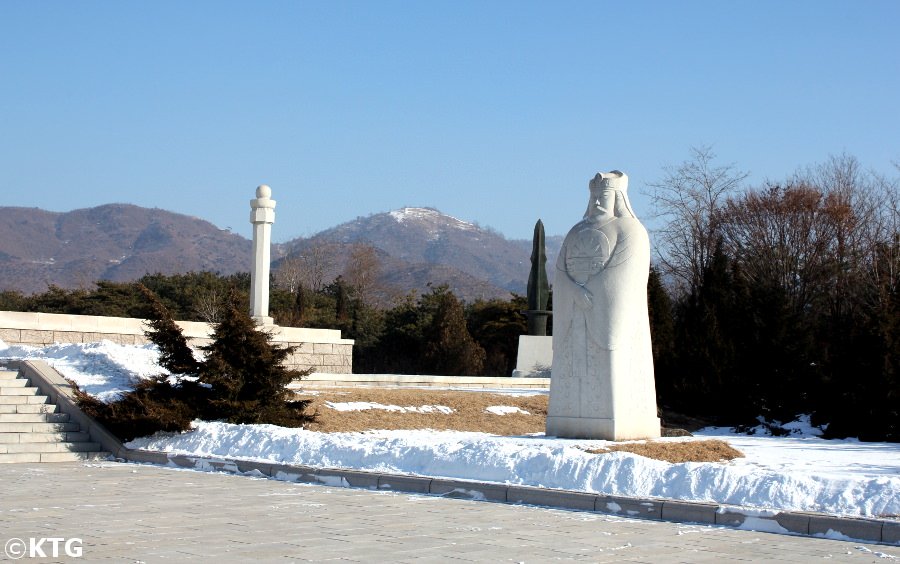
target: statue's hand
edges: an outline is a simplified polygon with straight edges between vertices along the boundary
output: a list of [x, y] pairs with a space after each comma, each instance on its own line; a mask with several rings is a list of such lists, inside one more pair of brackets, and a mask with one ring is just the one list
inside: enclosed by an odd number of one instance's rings
[[575, 291], [575, 302], [581, 309], [586, 310], [591, 309], [593, 305], [592, 300], [592, 296], [591, 292], [584, 288], [579, 288], [579, 291]]

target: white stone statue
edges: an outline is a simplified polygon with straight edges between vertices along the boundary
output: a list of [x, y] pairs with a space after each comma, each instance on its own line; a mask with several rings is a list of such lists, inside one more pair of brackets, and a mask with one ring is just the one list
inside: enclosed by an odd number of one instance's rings
[[657, 414], [647, 299], [650, 254], [648, 234], [633, 212], [627, 197], [627, 176], [619, 171], [597, 174], [590, 182], [590, 201], [585, 217], [568, 232], [559, 255], [553, 293], [553, 359], [546, 435], [561, 437], [620, 440], [660, 437], [660, 421]]

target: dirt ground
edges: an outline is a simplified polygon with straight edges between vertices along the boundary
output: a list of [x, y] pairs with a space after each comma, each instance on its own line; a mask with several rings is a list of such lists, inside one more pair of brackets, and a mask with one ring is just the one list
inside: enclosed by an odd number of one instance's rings
[[[544, 431], [547, 412], [548, 398], [547, 394], [523, 395], [500, 394], [476, 391], [385, 388], [329, 388], [300, 391], [297, 399], [312, 399], [311, 410], [317, 415], [316, 420], [308, 429], [320, 432], [358, 432], [370, 430], [404, 430], [425, 429], [471, 431], [507, 436], [525, 435]], [[598, 455], [615, 450], [627, 451], [642, 456], [672, 462], [718, 462], [744, 456], [722, 441], [690, 441], [686, 442], [650, 441], [642, 443], [625, 443], [607, 448], [587, 451]], [[405, 408], [432, 409], [428, 413], [406, 410], [371, 409], [350, 411], [340, 411], [328, 406], [326, 402], [335, 403], [363, 402]], [[489, 412], [488, 407], [518, 408], [521, 412], [507, 413], [502, 415]], [[450, 408], [452, 413], [442, 413], [440, 408]]]

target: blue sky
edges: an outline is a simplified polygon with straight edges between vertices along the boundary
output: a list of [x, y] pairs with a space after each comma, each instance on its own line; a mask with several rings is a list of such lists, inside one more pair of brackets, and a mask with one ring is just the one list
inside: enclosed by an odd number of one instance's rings
[[900, 1], [763, 1], [603, 2], [422, 1], [72, 2], [0, 0], [0, 204], [64, 211], [120, 201], [198, 216], [250, 237], [249, 202], [258, 183], [270, 184], [278, 204], [273, 235], [280, 242], [358, 217], [406, 206], [426, 206], [497, 229], [509, 237], [530, 238], [535, 219], [543, 217], [548, 233], [563, 234], [584, 212], [588, 180], [598, 171], [621, 169], [630, 175], [632, 204], [640, 218], [652, 212], [643, 187], [662, 178], [662, 166], [687, 160], [691, 146], [711, 145], [720, 162], [751, 172], [750, 185], [784, 178], [797, 169], [846, 151], [869, 169], [890, 176], [900, 176], [892, 161], [900, 161]]

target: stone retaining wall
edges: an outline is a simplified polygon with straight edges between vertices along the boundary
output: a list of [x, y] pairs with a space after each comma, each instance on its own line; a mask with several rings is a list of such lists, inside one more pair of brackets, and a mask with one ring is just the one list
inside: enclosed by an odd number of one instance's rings
[[[19, 344], [37, 346], [59, 343], [91, 343], [106, 340], [125, 345], [141, 345], [149, 342], [144, 335], [144, 321], [140, 319], [23, 312], [0, 311], [0, 340], [9, 345]], [[289, 367], [301, 370], [312, 369], [317, 372], [340, 374], [352, 374], [352, 354], [353, 340], [342, 339], [339, 330], [297, 328], [273, 326], [268, 328], [277, 344], [297, 346], [295, 353], [289, 357], [286, 363]], [[177, 323], [192, 346], [200, 346], [211, 342], [212, 327], [207, 323], [179, 321]]]

